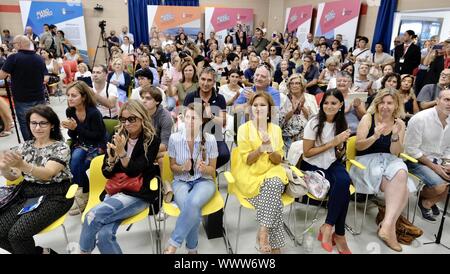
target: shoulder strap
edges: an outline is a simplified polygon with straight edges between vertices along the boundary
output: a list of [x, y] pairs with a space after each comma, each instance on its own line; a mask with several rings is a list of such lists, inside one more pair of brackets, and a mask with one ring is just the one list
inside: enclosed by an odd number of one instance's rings
[[365, 49], [355, 56], [355, 59], [357, 57], [368, 50], [367, 48]]

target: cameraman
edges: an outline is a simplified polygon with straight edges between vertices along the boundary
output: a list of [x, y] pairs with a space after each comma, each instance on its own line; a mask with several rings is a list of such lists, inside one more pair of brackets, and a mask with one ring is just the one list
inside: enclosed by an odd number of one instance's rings
[[111, 56], [111, 48], [114, 46], [120, 47], [120, 42], [119, 37], [116, 36], [116, 34], [115, 30], [111, 30], [110, 32], [110, 36], [106, 38], [108, 45], [108, 50]]

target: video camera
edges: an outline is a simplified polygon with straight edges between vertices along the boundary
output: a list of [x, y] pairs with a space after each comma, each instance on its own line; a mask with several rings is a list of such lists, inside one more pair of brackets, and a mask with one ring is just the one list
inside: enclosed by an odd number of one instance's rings
[[99, 22], [98, 26], [99, 26], [103, 31], [106, 26], [106, 22], [107, 21], [103, 20]]

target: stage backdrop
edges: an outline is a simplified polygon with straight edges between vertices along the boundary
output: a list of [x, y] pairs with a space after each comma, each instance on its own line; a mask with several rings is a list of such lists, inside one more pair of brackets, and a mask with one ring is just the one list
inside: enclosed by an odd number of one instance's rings
[[23, 26], [24, 30], [26, 26], [31, 26], [34, 32], [39, 35], [43, 33], [43, 24], [53, 24], [57, 26], [58, 30], [62, 30], [65, 34], [65, 38], [69, 40], [80, 52], [86, 63], [88, 62], [86, 36], [83, 9], [81, 3], [75, 3], [69, 1], [65, 2], [54, 2], [20, 1], [20, 7]]
[[360, 10], [360, 0], [342, 0], [333, 2], [321, 3], [318, 6], [317, 21], [316, 23], [315, 36], [324, 36], [328, 39], [333, 39], [336, 34], [343, 34], [343, 44], [349, 47], [353, 47], [357, 29]]
[[297, 37], [299, 40], [299, 44], [303, 43], [306, 39], [307, 34], [310, 32], [311, 26], [311, 22], [313, 7], [312, 5], [305, 5], [307, 6], [292, 7], [286, 9], [285, 27], [285, 32], [294, 33], [294, 37]]
[[[171, 35], [177, 35], [179, 27], [183, 27], [185, 34], [194, 39], [197, 35], [200, 30], [201, 20], [201, 8], [197, 7], [187, 6], [167, 6], [147, 5], [148, 21], [148, 28], [150, 32], [152, 27], [156, 27], [160, 31], [164, 33], [168, 33]], [[150, 36], [151, 39], [151, 32]]]
[[224, 40], [227, 35], [230, 34], [233, 36], [233, 40], [235, 40], [235, 32], [237, 24], [240, 24], [242, 27], [245, 23], [245, 29], [244, 29], [247, 33], [247, 35], [251, 35], [253, 28], [253, 9], [243, 8], [220, 8], [206, 7], [205, 10], [205, 40], [209, 39], [211, 30], [215, 32], [217, 40], [218, 40], [220, 49], [222, 50], [221, 45], [223, 45]]

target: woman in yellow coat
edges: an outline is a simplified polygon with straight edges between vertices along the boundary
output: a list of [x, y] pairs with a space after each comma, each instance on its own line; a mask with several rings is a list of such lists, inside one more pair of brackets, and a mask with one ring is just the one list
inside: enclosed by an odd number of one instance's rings
[[257, 242], [259, 249], [262, 253], [279, 253], [281, 247], [285, 246], [282, 215], [283, 205], [281, 200], [281, 196], [288, 181], [284, 168], [280, 164], [284, 155], [282, 133], [281, 128], [271, 122], [271, 111], [274, 107], [274, 103], [270, 95], [264, 92], [258, 92], [253, 95], [249, 102], [251, 110], [251, 120], [239, 127], [238, 132], [238, 148], [241, 161], [236, 173], [237, 182], [236, 186], [240, 191], [256, 209], [256, 218], [260, 225], [257, 235]]

